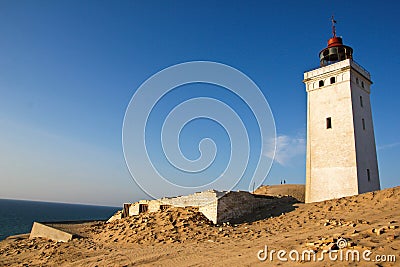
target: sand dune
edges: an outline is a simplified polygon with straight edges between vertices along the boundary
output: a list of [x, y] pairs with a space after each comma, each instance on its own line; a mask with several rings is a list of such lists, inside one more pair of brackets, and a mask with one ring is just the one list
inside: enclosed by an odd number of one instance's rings
[[[195, 209], [172, 208], [162, 212], [146, 213], [110, 223], [100, 222], [85, 224], [80, 230], [82, 238], [77, 238], [67, 243], [54, 242], [40, 238], [29, 239], [24, 235], [0, 241], [0, 266], [7, 266], [102, 266], [134, 266], [138, 265], [159, 266], [248, 266], [261, 265], [311, 266], [398, 266], [400, 259], [400, 186], [380, 191], [333, 200], [309, 204], [288, 202], [284, 204], [293, 206], [286, 213], [273, 215], [266, 218], [247, 223], [235, 224], [214, 225]], [[368, 249], [372, 251], [370, 258], [380, 255], [394, 255], [398, 263], [357, 262], [331, 261], [326, 257], [324, 263], [297, 261], [280, 262], [276, 257], [272, 260], [260, 261], [257, 257], [258, 251], [265, 248], [277, 250], [312, 250], [320, 253], [325, 249], [337, 250], [336, 240], [344, 237], [350, 247], [343, 249], [344, 252], [353, 249], [362, 252]]]
[[259, 187], [258, 189], [254, 191], [254, 194], [273, 196], [290, 196], [296, 198], [299, 202], [304, 202], [305, 198], [305, 185], [301, 184], [285, 184], [281, 185], [267, 185]]

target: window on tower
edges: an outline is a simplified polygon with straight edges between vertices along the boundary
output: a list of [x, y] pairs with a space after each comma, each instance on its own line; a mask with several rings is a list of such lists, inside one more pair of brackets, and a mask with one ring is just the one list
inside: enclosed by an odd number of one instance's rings
[[361, 85], [363, 89], [364, 87], [364, 82], [362, 80]]
[[356, 84], [359, 84], [359, 80], [360, 79], [356, 78]]
[[363, 117], [362, 119], [362, 125], [364, 131], [365, 129], [365, 121]]
[[361, 95], [360, 97], [360, 104], [362, 108], [363, 106], [363, 99]]
[[324, 86], [324, 82], [325, 81], [321, 80], [319, 82], [319, 87], [320, 87]]
[[370, 171], [371, 170], [367, 169], [367, 178], [369, 182], [370, 180]]
[[336, 80], [335, 77], [331, 77], [330, 79], [330, 83], [333, 84], [337, 81]]
[[331, 129], [332, 128], [332, 124], [331, 117], [327, 117], [329, 118], [326, 118], [326, 127], [327, 129]]

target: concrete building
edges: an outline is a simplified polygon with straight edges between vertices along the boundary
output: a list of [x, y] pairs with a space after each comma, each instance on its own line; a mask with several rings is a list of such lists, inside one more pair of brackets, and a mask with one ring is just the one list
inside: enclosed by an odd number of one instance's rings
[[353, 48], [343, 45], [342, 38], [336, 36], [335, 22], [333, 19], [333, 37], [328, 40], [328, 46], [319, 53], [321, 67], [304, 73], [304, 81], [307, 93], [307, 144], [306, 167], [306, 192], [305, 199], [306, 203], [320, 201], [363, 193], [380, 189], [379, 177], [375, 142], [370, 99], [371, 80], [370, 73], [363, 68], [353, 60]]
[[213, 190], [200, 192], [185, 196], [181, 196], [168, 198], [163, 198], [155, 200], [141, 200], [135, 203], [125, 203], [122, 212], [117, 213], [107, 221], [109, 222], [129, 216], [134, 216], [144, 212], [152, 212], [161, 211], [169, 208], [170, 207], [195, 207], [214, 223], [217, 224], [230, 221], [246, 215], [251, 214], [257, 209], [269, 207], [277, 202], [277, 197], [258, 195], [243, 191], [231, 192], [224, 192]]

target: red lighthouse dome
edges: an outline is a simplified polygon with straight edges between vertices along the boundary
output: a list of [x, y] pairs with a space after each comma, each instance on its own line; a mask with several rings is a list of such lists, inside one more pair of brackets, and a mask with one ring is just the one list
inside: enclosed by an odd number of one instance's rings
[[336, 34], [336, 28], [335, 26], [336, 22], [332, 15], [332, 29], [333, 37], [328, 40], [328, 44], [326, 48], [325, 48], [319, 53], [320, 63], [321, 66], [325, 66], [334, 63], [347, 59], [352, 59], [353, 50], [351, 47], [344, 45], [341, 37], [337, 37]]

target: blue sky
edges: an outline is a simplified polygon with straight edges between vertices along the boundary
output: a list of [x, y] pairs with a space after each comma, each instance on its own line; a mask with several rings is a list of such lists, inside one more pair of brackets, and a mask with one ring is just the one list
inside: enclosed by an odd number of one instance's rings
[[[337, 34], [343, 37], [344, 43], [354, 48], [354, 59], [371, 73], [373, 82], [371, 98], [381, 183], [384, 188], [399, 185], [399, 177], [396, 167], [400, 153], [399, 123], [400, 106], [397, 74], [400, 70], [398, 15], [399, 5], [396, 1], [302, 1], [31, 1], [0, 1], [0, 198], [28, 199], [106, 205], [119, 205], [123, 202], [134, 201], [146, 196], [132, 180], [124, 162], [121, 141], [123, 118], [131, 97], [143, 82], [158, 71], [175, 64], [196, 60], [205, 60], [225, 63], [245, 73], [259, 86], [267, 100], [274, 115], [278, 139], [278, 154], [265, 183], [276, 184], [283, 178], [290, 183], [305, 183], [306, 94], [302, 79], [303, 72], [318, 65], [318, 52], [326, 46], [326, 41], [331, 37], [330, 18], [333, 13], [337, 21]], [[190, 157], [190, 146], [184, 149]]]

